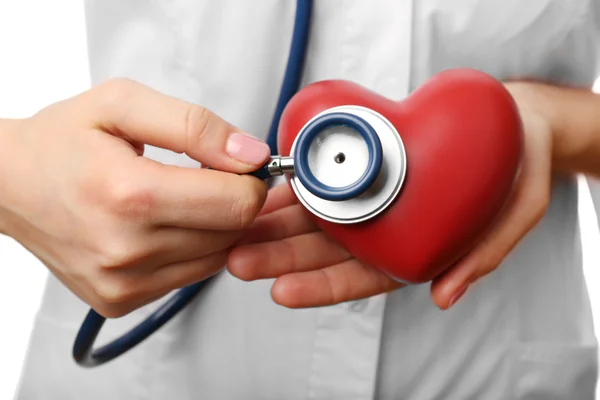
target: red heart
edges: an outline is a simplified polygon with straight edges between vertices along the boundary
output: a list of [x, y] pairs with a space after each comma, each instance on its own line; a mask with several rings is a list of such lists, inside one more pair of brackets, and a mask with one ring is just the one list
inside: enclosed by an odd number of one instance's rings
[[385, 98], [354, 83], [340, 80], [321, 81], [305, 87], [292, 98], [282, 116], [278, 138], [280, 155], [289, 155], [295, 137], [312, 117], [329, 108], [344, 105], [362, 106], [378, 112], [389, 120], [400, 134], [407, 153], [407, 173], [402, 189], [394, 202], [383, 213], [368, 221], [350, 225], [333, 223], [314, 217], [323, 231], [349, 251], [356, 258], [403, 282], [422, 283], [434, 279], [467, 253], [490, 228], [507, 204], [517, 176], [523, 149], [522, 123], [515, 102], [500, 82], [485, 73], [469, 69], [452, 69], [435, 75], [404, 100], [397, 102]]

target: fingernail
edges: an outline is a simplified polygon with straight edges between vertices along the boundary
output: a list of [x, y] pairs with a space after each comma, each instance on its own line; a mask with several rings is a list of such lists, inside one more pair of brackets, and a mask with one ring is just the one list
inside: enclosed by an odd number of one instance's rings
[[451, 297], [450, 302], [448, 306], [448, 308], [452, 307], [465, 293], [467, 290], [469, 286], [467, 283], [465, 283], [457, 289], [453, 296]]
[[270, 154], [270, 149], [267, 144], [249, 135], [240, 133], [234, 133], [229, 136], [226, 147], [226, 151], [229, 156], [241, 162], [255, 166], [261, 165], [266, 161]]

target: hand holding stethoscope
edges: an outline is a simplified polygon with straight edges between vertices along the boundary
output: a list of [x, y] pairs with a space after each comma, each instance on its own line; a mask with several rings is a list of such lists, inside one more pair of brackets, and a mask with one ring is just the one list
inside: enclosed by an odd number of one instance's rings
[[[3, 181], [1, 216], [3, 230], [39, 257], [66, 286], [99, 313], [107, 317], [122, 316], [176, 289], [205, 279], [223, 269], [227, 256], [227, 249], [235, 243], [260, 210], [267, 194], [267, 186], [263, 181], [250, 176], [239, 175], [255, 170], [269, 158], [270, 150], [266, 144], [243, 134], [236, 128], [209, 111], [162, 94], [133, 81], [115, 80], [98, 86], [80, 95], [49, 107], [26, 120], [2, 122], [3, 132], [9, 137], [10, 145], [2, 148], [2, 162], [10, 164], [11, 176]], [[145, 143], [188, 155], [223, 171], [164, 165], [141, 155]]]

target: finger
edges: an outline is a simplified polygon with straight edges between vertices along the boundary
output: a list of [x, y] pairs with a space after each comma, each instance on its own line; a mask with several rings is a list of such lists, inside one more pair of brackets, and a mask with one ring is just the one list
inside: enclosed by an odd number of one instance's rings
[[149, 297], [159, 295], [166, 292], [182, 288], [209, 278], [225, 268], [227, 256], [227, 251], [223, 251], [210, 254], [208, 256], [187, 261], [176, 263], [166, 266], [153, 273], [145, 283]]
[[121, 317], [140, 307], [157, 299], [172, 291], [206, 279], [223, 269], [226, 258], [228, 252], [214, 253], [206, 257], [173, 264], [149, 274], [139, 270], [131, 269], [126, 269], [114, 271], [101, 271], [98, 280], [102, 284], [94, 290], [99, 294], [100, 301], [95, 305], [94, 309], [105, 317], [114, 318]]
[[237, 247], [232, 250], [228, 258], [228, 269], [234, 276], [247, 281], [279, 277], [285, 274], [301, 271], [307, 271], [321, 268], [347, 260], [351, 257], [344, 249], [330, 240], [321, 232], [315, 232], [281, 240]]
[[227, 173], [214, 170], [185, 168], [163, 165], [147, 158], [137, 158], [135, 168], [116, 171], [107, 191], [115, 200], [117, 207], [127, 214], [140, 213], [142, 218], [147, 218], [153, 225], [198, 229], [230, 230], [245, 229], [252, 223], [260, 211], [266, 199], [268, 187], [265, 182], [250, 176]]
[[301, 205], [296, 204], [262, 216], [259, 216], [248, 229], [244, 236], [244, 239], [237, 244], [244, 245], [270, 241], [275, 241], [296, 236], [318, 231], [319, 228], [315, 221]]
[[264, 215], [278, 210], [297, 203], [297, 199], [295, 195], [291, 189], [288, 185], [284, 183], [274, 187], [270, 190], [266, 201], [259, 215]]
[[527, 139], [526, 148], [521, 177], [514, 192], [509, 206], [496, 225], [471, 252], [447, 272], [433, 282], [431, 289], [433, 301], [442, 309], [447, 309], [456, 303], [459, 298], [463, 296], [469, 286], [498, 267], [504, 259], [518, 243], [539, 221], [545, 213], [550, 197], [551, 178], [550, 173], [550, 141], [546, 135], [529, 134]]
[[156, 230], [150, 233], [145, 240], [148, 247], [150, 250], [149, 267], [153, 269], [157, 269], [174, 263], [201, 258], [213, 253], [223, 251], [227, 249], [238, 240], [244, 233], [240, 230], [236, 231], [218, 230], [199, 230], [165, 227]]
[[134, 142], [143, 143], [181, 153], [185, 153], [193, 159], [219, 170], [241, 173], [252, 171], [266, 162], [270, 154], [268, 145], [233, 126], [206, 108], [171, 97], [131, 80], [125, 79], [113, 79], [98, 86], [83, 95], [88, 100], [98, 125], [116, 135]]
[[333, 305], [348, 301], [361, 299], [388, 292], [399, 288], [403, 285], [371, 267], [363, 265], [356, 258], [322, 269], [288, 274], [276, 279], [271, 291], [274, 301], [283, 306], [291, 308], [301, 308]]

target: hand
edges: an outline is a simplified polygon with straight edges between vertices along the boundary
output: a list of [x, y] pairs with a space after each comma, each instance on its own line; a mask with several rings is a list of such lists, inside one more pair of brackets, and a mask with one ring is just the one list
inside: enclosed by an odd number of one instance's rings
[[313, 217], [297, 201], [295, 196], [286, 183], [270, 190], [263, 210], [238, 244], [231, 252], [228, 261], [228, 271], [240, 279], [248, 281], [261, 279], [276, 278], [272, 290], [272, 297], [277, 304], [292, 308], [299, 308], [325, 306], [367, 297], [397, 289], [402, 285], [375, 269], [362, 263], [325, 235], [315, 223]]
[[432, 282], [431, 291], [433, 300], [441, 309], [447, 309], [456, 303], [465, 293], [470, 286], [499, 267], [503, 260], [543, 217], [549, 204], [551, 191], [551, 179], [553, 171], [553, 148], [554, 136], [551, 124], [545, 116], [545, 109], [538, 102], [538, 98], [527, 83], [510, 83], [505, 86], [513, 96], [519, 108], [524, 130], [524, 154], [520, 172], [512, 197], [500, 218], [485, 237], [464, 257], [441, 276]]
[[[253, 177], [236, 175], [257, 169], [269, 156], [269, 146], [244, 134], [206, 109], [161, 94], [133, 81], [116, 78], [75, 97], [52, 105], [28, 119], [0, 121], [0, 183], [0, 228], [34, 254], [72, 291], [105, 317], [120, 317], [176, 289], [209, 277], [224, 267], [229, 247], [237, 241], [259, 212], [266, 198], [267, 190], [265, 183]], [[164, 165], [143, 156], [144, 143], [180, 153], [184, 153], [208, 166], [222, 171]]]
[[[288, 307], [305, 307], [329, 305], [371, 296], [397, 289], [403, 286], [374, 269], [361, 263], [338, 245], [329, 240], [317, 227], [308, 213], [298, 204], [286, 184], [270, 191], [265, 207], [239, 246], [231, 252], [228, 262], [228, 269], [235, 276], [244, 280], [277, 278], [272, 289], [272, 296], [275, 302]], [[434, 303], [443, 310], [451, 307], [466, 291], [468, 287], [497, 268], [502, 261], [525, 235], [535, 226], [545, 213], [550, 195], [552, 144], [552, 131], [547, 121], [536, 109], [531, 96], [520, 96], [521, 86], [506, 85], [512, 92], [520, 108], [525, 131], [525, 149], [524, 160], [512, 199], [500, 220], [474, 249], [431, 284], [431, 293]]]

